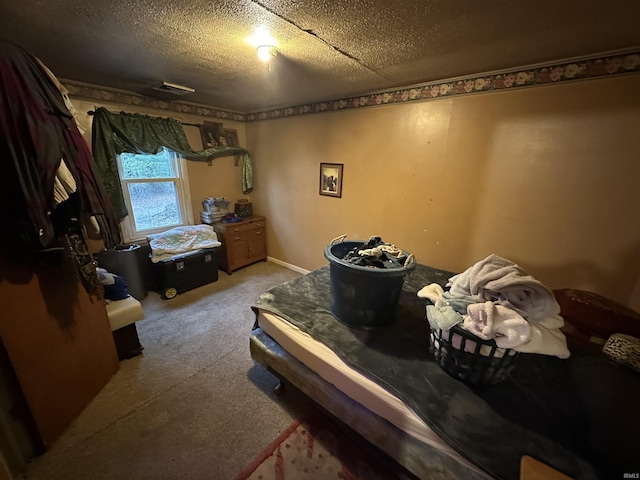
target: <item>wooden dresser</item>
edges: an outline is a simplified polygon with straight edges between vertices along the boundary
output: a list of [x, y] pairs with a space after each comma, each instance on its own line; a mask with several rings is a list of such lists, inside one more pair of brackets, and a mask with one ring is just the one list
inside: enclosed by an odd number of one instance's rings
[[265, 217], [260, 216], [249, 216], [243, 218], [242, 222], [234, 223], [225, 223], [217, 222], [212, 225], [222, 245], [219, 249], [220, 253], [218, 257], [219, 267], [229, 274], [233, 271], [244, 266], [266, 259]]

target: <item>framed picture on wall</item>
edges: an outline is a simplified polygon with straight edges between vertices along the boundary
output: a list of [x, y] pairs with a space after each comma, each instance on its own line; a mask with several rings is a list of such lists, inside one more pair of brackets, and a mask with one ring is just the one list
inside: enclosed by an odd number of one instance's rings
[[222, 124], [220, 123], [209, 122], [205, 122], [200, 128], [203, 145], [204, 149], [221, 146]]
[[320, 182], [319, 191], [320, 195], [338, 197], [342, 197], [343, 171], [343, 164], [327, 163], [320, 163]]
[[237, 130], [233, 129], [223, 129], [221, 136], [222, 140], [226, 146], [239, 147], [239, 143]]

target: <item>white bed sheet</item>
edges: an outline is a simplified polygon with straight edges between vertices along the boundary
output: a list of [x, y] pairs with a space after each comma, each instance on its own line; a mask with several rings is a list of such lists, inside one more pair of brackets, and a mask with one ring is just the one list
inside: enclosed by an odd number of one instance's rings
[[461, 463], [486, 476], [479, 468], [472, 464], [446, 443], [411, 409], [398, 398], [371, 380], [347, 365], [328, 347], [310, 336], [286, 320], [270, 312], [259, 310], [258, 325], [290, 354], [325, 380], [370, 411], [384, 418], [398, 428], [422, 442], [448, 455]]

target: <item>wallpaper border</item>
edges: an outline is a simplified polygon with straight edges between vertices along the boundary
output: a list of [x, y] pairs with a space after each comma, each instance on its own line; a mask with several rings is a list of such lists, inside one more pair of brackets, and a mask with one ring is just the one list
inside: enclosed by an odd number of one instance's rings
[[78, 82], [72, 80], [60, 79], [61, 83], [66, 87], [71, 97], [78, 97], [91, 100], [116, 103], [127, 105], [144, 107], [209, 117], [226, 120], [230, 120], [242, 122], [246, 122], [246, 115], [242, 113], [234, 112], [196, 104], [158, 99], [130, 92], [112, 89], [95, 85], [91, 85]]
[[494, 91], [500, 91], [608, 76], [623, 75], [640, 72], [640, 49], [632, 52], [602, 56], [576, 61], [568, 61], [536, 67], [524, 67], [494, 74], [481, 74], [461, 78], [431, 82], [342, 99], [252, 113], [238, 113], [195, 104], [166, 101], [131, 93], [112, 90], [96, 86], [77, 83], [70, 81], [62, 81], [69, 90], [70, 95], [92, 99], [146, 107], [242, 122], [258, 121], [310, 114], [374, 106], [395, 104]]

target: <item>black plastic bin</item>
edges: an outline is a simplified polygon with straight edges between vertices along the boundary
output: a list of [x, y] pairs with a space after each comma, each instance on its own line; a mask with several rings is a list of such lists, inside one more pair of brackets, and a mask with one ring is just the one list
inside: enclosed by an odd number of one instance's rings
[[166, 299], [174, 298], [178, 294], [218, 280], [218, 263], [216, 253], [217, 247], [200, 249], [195, 252], [175, 256], [152, 264], [153, 278], [153, 289], [159, 292]]
[[114, 274], [121, 276], [127, 284], [129, 292], [136, 300], [141, 300], [147, 297], [150, 284], [151, 273], [148, 264], [147, 256], [148, 249], [138, 244], [133, 244], [129, 245], [121, 245], [112, 250], [107, 250], [99, 251], [93, 255], [98, 262], [99, 266]]
[[342, 241], [338, 243], [333, 242], [325, 248], [324, 255], [330, 263], [330, 306], [333, 317], [350, 327], [361, 329], [369, 329], [385, 325], [394, 321], [396, 309], [406, 275], [416, 266], [413, 256], [405, 253], [408, 260], [402, 268], [370, 268], [351, 264], [342, 260], [347, 253], [357, 247], [361, 247], [367, 242], [361, 241]]

